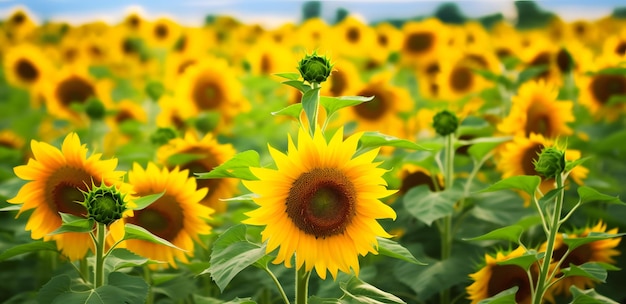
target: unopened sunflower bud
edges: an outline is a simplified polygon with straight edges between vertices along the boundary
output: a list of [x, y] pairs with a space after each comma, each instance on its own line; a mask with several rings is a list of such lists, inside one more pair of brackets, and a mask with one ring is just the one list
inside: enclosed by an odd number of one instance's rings
[[104, 105], [100, 100], [95, 98], [90, 98], [92, 99], [89, 99], [86, 105], [85, 110], [86, 114], [93, 120], [102, 120], [106, 114], [106, 110]]
[[91, 189], [87, 192], [83, 192], [85, 199], [83, 204], [87, 210], [87, 217], [96, 221], [96, 222], [108, 225], [122, 218], [123, 214], [126, 210], [125, 194], [123, 194], [114, 186], [107, 187], [103, 182], [98, 188], [92, 183]]
[[329, 60], [324, 56], [318, 56], [315, 52], [311, 55], [307, 55], [300, 61], [298, 65], [298, 69], [300, 73], [304, 80], [310, 83], [320, 83], [326, 81], [330, 74], [332, 70], [332, 66]]
[[454, 133], [458, 127], [458, 119], [455, 114], [447, 110], [443, 110], [435, 115], [433, 119], [433, 126], [436, 132], [440, 135], [445, 136]]
[[535, 170], [538, 174], [547, 178], [555, 178], [563, 172], [565, 171], [566, 164], [564, 151], [559, 150], [554, 147], [545, 147], [541, 152], [538, 157], [538, 159], [533, 162]]

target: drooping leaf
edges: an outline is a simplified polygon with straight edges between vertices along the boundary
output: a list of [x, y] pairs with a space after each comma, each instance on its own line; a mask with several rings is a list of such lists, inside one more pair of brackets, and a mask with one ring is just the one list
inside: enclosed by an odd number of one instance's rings
[[488, 141], [476, 142], [472, 142], [470, 147], [468, 148], [468, 152], [473, 159], [478, 161], [484, 158], [488, 153], [501, 144], [506, 141], [510, 139], [509, 137], [490, 137]]
[[11, 258], [20, 255], [39, 251], [46, 250], [53, 251], [57, 251], [57, 248], [55, 242], [33, 241], [28, 243], [18, 245], [7, 249], [0, 254], [0, 262]]
[[359, 303], [368, 304], [395, 303], [405, 303], [403, 300], [390, 293], [388, 293], [379, 289], [374, 286], [362, 281], [357, 276], [353, 276], [346, 282], [340, 282], [340, 287], [347, 296], [355, 300]]
[[342, 96], [338, 97], [326, 96], [320, 96], [320, 104], [325, 108], [327, 112], [327, 116], [329, 117], [342, 108], [359, 105], [359, 104], [373, 100], [373, 96], [369, 97], [359, 96]]
[[133, 201], [136, 206], [132, 209], [134, 210], [140, 210], [144, 209], [156, 201], [163, 196], [165, 192], [163, 191], [164, 192], [152, 194], [141, 197]]
[[591, 158], [592, 157], [584, 157], [586, 158], [581, 158], [574, 161], [567, 161], [565, 170], [567, 171], [571, 171], [573, 169], [577, 166], [580, 165]]
[[316, 119], [318, 117], [319, 107], [318, 99], [319, 99], [320, 88], [316, 88], [305, 92], [302, 98], [301, 104], [309, 123], [309, 130], [315, 130], [317, 122]]
[[586, 186], [580, 186], [577, 190], [581, 203], [587, 203], [596, 201], [600, 201], [605, 203], [614, 204], [625, 204], [616, 196], [612, 196], [604, 194], [599, 192], [593, 188]]
[[500, 84], [507, 88], [513, 88], [515, 83], [505, 76], [501, 74], [497, 74], [489, 70], [479, 69], [473, 69], [472, 71], [477, 74], [488, 80], [493, 82], [497, 84]]
[[302, 109], [302, 104], [300, 103], [295, 103], [297, 104], [292, 104], [277, 111], [270, 113], [273, 115], [280, 115], [292, 117], [299, 120]]
[[130, 223], [125, 223], [125, 231], [124, 240], [136, 239], [150, 242], [163, 245], [185, 251], [166, 240], [153, 234], [144, 228]]
[[508, 189], [513, 190], [522, 190], [530, 195], [534, 195], [536, 189], [541, 182], [541, 178], [538, 176], [521, 175], [519, 176], [513, 176], [499, 181], [480, 191], [481, 192], [488, 192]]
[[398, 243], [392, 240], [384, 238], [378, 237], [378, 250], [379, 254], [398, 259], [411, 263], [418, 265], [426, 265], [426, 264], [417, 260], [410, 252], [410, 251]]
[[370, 131], [364, 133], [360, 139], [360, 148], [375, 148], [385, 146], [389, 146], [406, 149], [413, 150], [427, 150], [427, 149], [411, 141], [380, 133], [381, 132], [374, 132]]
[[297, 80], [300, 78], [300, 74], [298, 73], [274, 73], [273, 75], [284, 78], [290, 80]]
[[535, 65], [537, 66], [532, 66], [525, 69], [518, 75], [518, 78], [516, 83], [517, 85], [518, 86], [524, 83], [529, 80], [534, 78], [540, 75], [545, 72], [548, 68], [547, 65]]
[[602, 232], [592, 232], [594, 231], [588, 233], [587, 237], [577, 237], [573, 238], [569, 237], [564, 233], [563, 242], [568, 246], [569, 250], [573, 250], [576, 248], [589, 243], [601, 240], [624, 236], [626, 233], [613, 234]]
[[593, 289], [582, 290], [574, 285], [570, 286], [570, 291], [573, 297], [571, 304], [619, 304], [619, 303], [598, 293]]
[[537, 262], [545, 256], [545, 252], [541, 252], [537, 253], [535, 250], [531, 250], [518, 257], [511, 258], [503, 261], [497, 262], [498, 265], [516, 265], [524, 269], [524, 270], [528, 270], [532, 264]]
[[515, 298], [517, 292], [519, 288], [518, 286], [514, 286], [510, 288], [500, 292], [497, 294], [489, 298], [481, 300], [478, 304], [515, 304], [517, 303]]
[[518, 244], [520, 243], [520, 238], [525, 229], [521, 226], [517, 225], [508, 226], [496, 229], [483, 235], [477, 237], [465, 239], [465, 240], [470, 241], [496, 240], [504, 240], [512, 242]]
[[311, 90], [311, 87], [303, 82], [304, 81], [296, 80], [288, 80], [281, 83], [290, 86], [299, 90], [300, 92], [305, 93]]
[[186, 164], [206, 157], [205, 155], [194, 153], [177, 153], [167, 158], [167, 164], [173, 166], [178, 166]]
[[196, 174], [198, 179], [225, 178], [237, 178], [245, 180], [255, 180], [258, 178], [248, 169], [251, 167], [259, 167], [260, 160], [258, 152], [252, 150], [248, 150], [236, 154], [235, 156], [207, 173], [202, 173]]
[[87, 218], [65, 213], [60, 213], [62, 218], [62, 222], [61, 226], [48, 235], [52, 235], [70, 232], [85, 233], [89, 232], [93, 230], [95, 221]]
[[607, 270], [600, 264], [593, 262], [589, 262], [581, 265], [570, 264], [569, 267], [561, 269], [562, 274], [563, 272], [563, 277], [568, 277], [579, 276], [588, 278], [599, 281], [604, 283], [608, 277]]
[[150, 260], [135, 254], [124, 248], [116, 248], [108, 255], [105, 261], [105, 267], [110, 271], [116, 271], [125, 268], [146, 265]]
[[420, 185], [409, 190], [404, 197], [403, 201], [406, 208], [409, 213], [419, 220], [430, 226], [435, 220], [439, 219], [452, 214], [454, 210], [453, 205], [462, 198], [463, 194], [460, 190], [453, 188], [438, 192], [432, 192], [427, 185]]

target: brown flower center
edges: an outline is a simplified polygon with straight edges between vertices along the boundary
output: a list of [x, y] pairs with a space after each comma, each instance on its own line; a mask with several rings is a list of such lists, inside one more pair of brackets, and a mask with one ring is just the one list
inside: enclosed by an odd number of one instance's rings
[[266, 75], [271, 73], [272, 71], [272, 60], [270, 55], [266, 53], [265, 53], [261, 56], [260, 69], [261, 73]]
[[184, 61], [178, 66], [177, 73], [180, 75], [182, 75], [188, 67], [189, 67], [196, 63], [196, 60], [194, 59], [188, 59]]
[[503, 291], [518, 285], [518, 290], [515, 297], [517, 303], [526, 303], [531, 296], [531, 290], [528, 275], [524, 269], [516, 265], [493, 265], [487, 288], [487, 296], [491, 297]]
[[334, 72], [330, 78], [330, 92], [332, 96], [341, 96], [347, 86], [347, 77], [344, 73], [339, 70], [338, 70]]
[[401, 182], [401, 186], [399, 190], [400, 193], [404, 194], [414, 187], [422, 185], [427, 185], [431, 191], [436, 191], [435, 182], [434, 184], [433, 180], [430, 175], [420, 171], [418, 171], [408, 174], [403, 178]]
[[12, 23], [16, 25], [19, 25], [23, 23], [26, 19], [26, 17], [24, 13], [20, 12], [17, 12], [11, 19]]
[[286, 211], [290, 219], [300, 230], [317, 238], [323, 238], [344, 233], [347, 227], [351, 222], [356, 213], [356, 192], [352, 183], [342, 172], [334, 168], [317, 168], [300, 175], [293, 183], [286, 200]]
[[128, 20], [128, 24], [129, 24], [131, 28], [136, 29], [139, 27], [140, 21], [139, 17], [137, 16], [130, 16]]
[[[202, 158], [190, 161], [180, 166], [182, 170], [189, 170], [189, 177], [195, 177], [195, 173], [203, 173], [211, 171], [215, 167], [219, 165], [219, 164], [213, 157], [212, 151], [198, 147], [193, 147], [179, 153], [181, 153], [203, 156]], [[208, 191], [206, 195], [203, 199], [203, 201], [210, 197], [217, 189], [221, 182], [221, 179], [197, 179], [197, 189], [208, 188]], [[214, 202], [202, 202], [209, 204]]]
[[16, 63], [15, 67], [15, 71], [19, 78], [24, 81], [30, 83], [35, 82], [39, 76], [39, 72], [34, 64], [29, 60], [22, 58]]
[[542, 105], [542, 101], [532, 101], [530, 106], [527, 111], [527, 118], [525, 128], [525, 132], [528, 137], [532, 133], [541, 134], [545, 136], [550, 138], [554, 137], [558, 135], [555, 129], [552, 128], [552, 122], [550, 113], [546, 112]]
[[212, 79], [208, 79], [203, 77], [199, 77], [196, 81], [192, 92], [192, 96], [195, 103], [200, 109], [207, 110], [213, 110], [218, 108], [224, 98], [224, 95], [221, 86]]
[[622, 56], [626, 55], [626, 41], [621, 41], [617, 46], [615, 49], [615, 53]]
[[159, 24], [155, 26], [154, 31], [155, 36], [159, 39], [163, 39], [167, 38], [169, 31], [167, 25], [163, 24]]
[[534, 161], [538, 160], [538, 155], [542, 150], [545, 146], [542, 144], [535, 144], [528, 148], [524, 153], [521, 160], [523, 169], [524, 175], [538, 175], [535, 169], [534, 165]]
[[[565, 259], [560, 266], [564, 268], [570, 267], [570, 264], [579, 265], [592, 261], [593, 255], [593, 249], [589, 243], [580, 246], [574, 249]], [[567, 250], [569, 246], [563, 244], [554, 250], [553, 260], [559, 260], [563, 257]]]
[[613, 95], [619, 95], [626, 94], [626, 77], [621, 75], [616, 75], [601, 74], [594, 76], [591, 82], [591, 91], [595, 99], [602, 104], [607, 103]]
[[[530, 61], [529, 66], [533, 67], [540, 66], [546, 66], [546, 68], [547, 68], [550, 63], [551, 59], [550, 53], [546, 52], [541, 52]], [[538, 79], [542, 79], [546, 78], [549, 74], [549, 69], [546, 69], [546, 70], [538, 75], [537, 77]]]
[[556, 58], [556, 62], [557, 66], [561, 72], [565, 72], [570, 71], [573, 67], [573, 63], [571, 59], [569, 54], [565, 48], [561, 48], [559, 52], [557, 53]]
[[84, 202], [84, 196], [80, 190], [87, 191], [87, 185], [91, 184], [92, 180], [97, 180], [92, 176], [82, 169], [65, 166], [58, 169], [48, 178], [45, 187], [45, 192], [48, 196], [46, 200], [49, 202], [51, 209], [62, 213], [66, 213], [78, 216], [86, 216], [87, 212], [85, 207], [76, 202]]
[[420, 54], [425, 53], [433, 47], [435, 38], [432, 33], [428, 32], [418, 32], [416, 33], [411, 33], [405, 40], [404, 45], [404, 49], [411, 53], [416, 54]]
[[360, 39], [360, 32], [358, 28], [354, 27], [351, 27], [347, 30], [346, 35], [346, 39], [351, 43], [358, 43]]
[[473, 79], [472, 71], [468, 68], [463, 66], [459, 66], [454, 68], [450, 76], [450, 85], [452, 89], [456, 92], [464, 92], [470, 89], [472, 85]]
[[384, 47], [388, 46], [389, 40], [388, 36], [387, 36], [383, 34], [379, 34], [377, 37], [377, 40], [379, 45]]
[[[130, 223], [142, 227], [149, 231], [155, 235], [171, 242], [175, 239], [184, 227], [184, 215], [183, 210], [175, 197], [165, 194], [160, 198], [149, 206], [142, 210], [135, 210], [133, 217], [126, 219]], [[153, 193], [140, 193], [141, 197]]]
[[387, 96], [386, 92], [379, 91], [373, 88], [366, 88], [358, 93], [357, 95], [362, 96], [375, 96], [371, 101], [362, 103], [358, 105], [353, 107], [354, 110], [358, 116], [364, 119], [372, 121], [376, 121], [383, 117], [389, 108], [388, 102], [392, 102]]
[[95, 95], [95, 91], [93, 86], [83, 78], [76, 76], [72, 76], [68, 78], [63, 80], [57, 87], [56, 92], [56, 96], [64, 106], [68, 106], [74, 102], [84, 103], [88, 98]]

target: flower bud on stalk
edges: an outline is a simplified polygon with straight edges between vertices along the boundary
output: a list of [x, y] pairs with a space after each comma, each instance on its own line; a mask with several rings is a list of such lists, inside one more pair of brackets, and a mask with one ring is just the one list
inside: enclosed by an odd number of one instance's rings
[[554, 147], [546, 147], [539, 154], [539, 158], [533, 162], [535, 169], [538, 174], [547, 178], [555, 178], [563, 172], [565, 171], [566, 164], [565, 157], [565, 152], [558, 149]]
[[436, 114], [433, 119], [433, 126], [435, 130], [439, 135], [444, 136], [454, 133], [458, 127], [458, 119], [455, 114], [447, 110], [445, 110]]
[[299, 62], [298, 66], [298, 70], [305, 81], [312, 83], [320, 83], [326, 81], [330, 74], [332, 70], [332, 66], [329, 60], [324, 56], [318, 56], [315, 52], [311, 55], [307, 55]]
[[126, 209], [125, 194], [123, 194], [114, 186], [107, 187], [103, 182], [98, 188], [92, 183], [91, 189], [87, 192], [83, 192], [85, 199], [83, 203], [87, 210], [87, 217], [105, 225], [109, 225], [121, 218]]

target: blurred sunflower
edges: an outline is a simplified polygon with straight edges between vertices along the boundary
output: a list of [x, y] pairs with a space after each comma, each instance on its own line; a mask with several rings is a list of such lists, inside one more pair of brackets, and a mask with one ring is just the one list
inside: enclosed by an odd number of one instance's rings
[[181, 27], [181, 33], [178, 39], [175, 43], [172, 50], [174, 54], [201, 55], [208, 49], [213, 46], [216, 42], [213, 35], [206, 35], [206, 31], [202, 28], [190, 27]]
[[402, 29], [404, 36], [401, 49], [401, 57], [409, 65], [419, 65], [441, 55], [442, 49], [446, 48], [450, 38], [449, 37], [448, 28], [438, 19], [434, 18], [430, 18], [422, 21], [410, 21], [404, 24]]
[[[616, 262], [613, 258], [621, 253], [616, 248], [622, 239], [618, 237], [591, 242], [578, 247], [571, 251], [565, 258], [561, 265], [561, 268], [568, 268], [572, 264], [578, 266], [588, 262], [597, 262], [615, 264]], [[585, 289], [592, 288], [596, 282], [589, 278], [578, 276], [563, 278], [555, 284], [551, 291], [554, 295], [571, 295], [570, 288], [573, 285], [581, 289]], [[605, 223], [599, 221], [594, 227], [586, 227], [580, 231], [576, 231], [572, 233], [567, 233], [567, 238], [580, 238], [588, 236], [590, 232], [604, 232], [615, 235], [618, 231], [617, 227], [608, 231]], [[553, 260], [555, 263], [562, 259], [569, 247], [563, 241], [563, 234], [557, 234], [557, 238], [554, 249]], [[540, 251], [545, 251], [546, 243], [541, 246]], [[563, 274], [557, 274], [558, 278]]]
[[250, 168], [259, 180], [242, 182], [249, 190], [259, 195], [254, 201], [259, 205], [258, 209], [245, 213], [250, 217], [243, 223], [265, 226], [262, 235], [263, 241], [267, 241], [267, 253], [279, 249], [274, 263], [282, 263], [291, 268], [291, 258], [295, 255], [296, 268], [304, 267], [308, 272], [314, 268], [321, 278], [325, 279], [328, 270], [335, 279], [338, 271], [349, 273], [353, 270], [358, 276], [359, 268], [358, 255], [365, 255], [369, 252], [377, 254], [377, 237], [391, 237], [376, 220], [382, 218], [395, 219], [396, 215], [392, 208], [379, 200], [396, 192], [386, 189], [387, 182], [381, 177], [386, 170], [377, 167], [380, 163], [373, 162], [379, 149], [371, 150], [353, 158], [361, 134], [352, 135], [343, 141], [343, 130], [339, 129], [328, 143], [318, 129], [312, 138], [306, 131], [299, 129], [297, 148], [289, 136], [287, 155], [268, 147], [278, 169]]
[[446, 101], [455, 102], [473, 93], [477, 93], [482, 90], [492, 86], [494, 84], [474, 72], [475, 69], [496, 71], [496, 66], [489, 61], [497, 62], [494, 55], [490, 57], [474, 54], [468, 54], [466, 57], [463, 53], [453, 52], [447, 52], [448, 59], [439, 62], [439, 73], [436, 74], [435, 82], [437, 86], [437, 98]]
[[401, 180], [401, 185], [398, 191], [399, 194], [405, 194], [411, 189], [418, 186], [423, 185], [427, 185], [431, 191], [438, 191], [443, 189], [444, 185], [443, 177], [440, 173], [433, 176], [430, 171], [423, 167], [405, 162], [402, 166], [399, 172], [399, 176]]
[[278, 44], [270, 40], [262, 40], [250, 47], [250, 48], [246, 53], [245, 60], [249, 65], [251, 74], [269, 76], [275, 73], [287, 71], [293, 69], [293, 65], [292, 63], [296, 61], [291, 50], [282, 44]]
[[321, 88], [321, 95], [326, 96], [353, 96], [357, 94], [357, 90], [362, 87], [361, 75], [357, 67], [350, 61], [342, 59], [338, 59], [333, 62], [333, 70], [328, 79]]
[[172, 127], [180, 131], [184, 131], [188, 128], [187, 121], [192, 118], [193, 109], [191, 104], [177, 102], [177, 100], [171, 96], [167, 95], [164, 95], [159, 99], [158, 103], [160, 111], [156, 118], [157, 127]]
[[130, 13], [126, 15], [120, 25], [130, 32], [137, 34], [138, 34], [142, 31], [143, 27], [147, 26], [147, 21], [137, 12], [130, 12]]
[[147, 207], [141, 210], [135, 210], [133, 217], [125, 218], [125, 222], [140, 226], [157, 236], [170, 242], [182, 250], [142, 240], [125, 240], [126, 248], [142, 256], [159, 261], [167, 262], [169, 266], [176, 268], [176, 260], [188, 264], [188, 257], [194, 257], [194, 241], [200, 242], [199, 235], [205, 235], [211, 233], [211, 228], [206, 222], [214, 210], [199, 203], [209, 190], [205, 188], [198, 190], [196, 184], [195, 178], [190, 178], [187, 170], [180, 170], [176, 168], [170, 171], [166, 168], [159, 170], [155, 164], [149, 163], [145, 169], [135, 163], [129, 174], [129, 183], [133, 185], [136, 195], [143, 196], [164, 192], [163, 196]]
[[333, 26], [330, 31], [330, 35], [332, 35], [331, 42], [333, 49], [333, 54], [338, 54], [334, 57], [359, 58], [364, 58], [368, 50], [374, 43], [374, 33], [372, 29], [354, 16], [349, 15], [340, 22]]
[[574, 122], [573, 105], [572, 101], [559, 101], [557, 98], [560, 89], [553, 84], [540, 80], [527, 82], [520, 87], [517, 94], [512, 97], [512, 106], [507, 117], [498, 125], [498, 129], [503, 133], [518, 136], [524, 136], [528, 137], [531, 133], [540, 134], [548, 138], [571, 135], [573, 131], [567, 124]]
[[8, 38], [14, 42], [20, 42], [28, 40], [35, 30], [36, 30], [37, 26], [25, 9], [19, 8], [13, 11], [4, 22], [3, 27], [5, 27]]
[[589, 21], [585, 20], [576, 20], [566, 25], [567, 33], [566, 39], [570, 39], [574, 40], [579, 41], [587, 45], [597, 46], [598, 41], [599, 43], [600, 34], [595, 24]]
[[368, 47], [368, 56], [379, 62], [386, 62], [391, 54], [394, 54], [399, 52], [402, 46], [403, 36], [402, 32], [397, 28], [391, 24], [386, 22], [381, 22], [374, 27], [375, 42], [373, 45], [376, 47]]
[[128, 99], [125, 99], [114, 104], [113, 105], [111, 111], [112, 115], [107, 115], [105, 121], [110, 131], [106, 133], [104, 140], [105, 144], [103, 146], [105, 155], [113, 155], [116, 149], [130, 141], [133, 135], [129, 130], [133, 130], [131, 124], [144, 124], [148, 122], [147, 113], [141, 105]]
[[556, 56], [560, 50], [560, 46], [547, 39], [543, 33], [530, 32], [523, 35], [522, 42], [522, 48], [519, 53], [519, 57], [523, 64], [521, 69], [545, 67], [545, 70], [537, 75], [534, 79], [538, 80], [541, 79], [558, 86], [562, 85], [562, 75], [556, 64]]
[[297, 30], [295, 35], [296, 39], [295, 44], [297, 46], [298, 50], [304, 53], [310, 53], [316, 50], [321, 54], [325, 53], [329, 50], [328, 37], [324, 34], [330, 31], [330, 28], [324, 20], [320, 18], [310, 18], [300, 25]]
[[[521, 246], [507, 254], [499, 250], [494, 257], [487, 254], [485, 256], [485, 265], [478, 271], [469, 276], [474, 282], [465, 289], [472, 304], [479, 303], [481, 300], [489, 298], [503, 291], [516, 286], [518, 287], [515, 297], [515, 302], [519, 304], [527, 304], [531, 303], [532, 297], [531, 291], [532, 289], [528, 274], [522, 267], [513, 264], [505, 265], [499, 265], [498, 263], [522, 256], [527, 251]], [[538, 273], [533, 268], [531, 268], [532, 277], [536, 280]]]
[[29, 89], [36, 86], [49, 77], [52, 70], [52, 65], [46, 56], [37, 46], [26, 43], [9, 47], [3, 55], [3, 61], [4, 73], [9, 84], [20, 87]]
[[147, 24], [143, 29], [142, 37], [144, 37], [148, 46], [152, 48], [158, 48], [169, 49], [175, 45], [181, 35], [181, 26], [171, 19], [165, 17], [161, 17], [154, 21]]
[[622, 59], [622, 60], [626, 60], [626, 29], [622, 29], [622, 30], [613, 35], [608, 36], [604, 42], [602, 46], [602, 56], [615, 56]]
[[591, 73], [578, 73], [576, 81], [579, 89], [579, 103], [588, 108], [595, 117], [602, 118], [612, 121], [625, 112], [626, 108], [626, 103], [622, 102], [611, 102], [612, 97], [622, 97], [626, 96], [626, 75], [599, 72], [603, 69], [620, 67], [618, 58], [614, 56], [605, 56], [597, 58], [587, 66], [585, 70]]
[[17, 150], [21, 149], [24, 145], [24, 139], [17, 134], [11, 130], [6, 129], [0, 131], [0, 147], [4, 147], [12, 149], [17, 149]]
[[[529, 137], [517, 136], [512, 141], [505, 144], [499, 152], [497, 168], [502, 172], [502, 178], [506, 178], [519, 175], [538, 175], [534, 167], [533, 162], [538, 159], [538, 155], [544, 147], [553, 146], [553, 142], [540, 134], [531, 133]], [[587, 176], [589, 170], [582, 166], [577, 166], [571, 172], [570, 176], [579, 186]], [[554, 188], [555, 183], [554, 179], [547, 179], [543, 177], [539, 188], [543, 194]], [[576, 150], [568, 149], [565, 152], [566, 161], [574, 161], [581, 157], [580, 151]], [[530, 199], [527, 195], [523, 194], [524, 202], [525, 207], [530, 205]]]
[[15, 173], [19, 178], [30, 181], [21, 187], [17, 195], [7, 201], [14, 204], [23, 204], [17, 216], [27, 210], [34, 209], [28, 220], [25, 229], [30, 232], [33, 239], [44, 239], [44, 241], [56, 241], [57, 247], [71, 260], [77, 260], [83, 258], [89, 249], [93, 249], [93, 243], [88, 233], [66, 233], [51, 235], [49, 234], [61, 226], [62, 221], [59, 213], [67, 213], [77, 216], [86, 216], [87, 212], [84, 206], [77, 203], [83, 201], [84, 197], [81, 191], [88, 191], [87, 187], [94, 182], [103, 181], [107, 186], [120, 185], [124, 172], [114, 171], [117, 165], [117, 159], [101, 160], [101, 154], [93, 154], [86, 156], [88, 151], [85, 145], [81, 145], [79, 137], [74, 133], [70, 133], [65, 138], [60, 150], [44, 142], [31, 141], [32, 156], [27, 165], [18, 166], [14, 168]]
[[405, 88], [400, 87], [390, 84], [391, 74], [387, 73], [380, 73], [375, 75], [364, 85], [356, 91], [356, 96], [374, 96], [373, 100], [346, 109], [342, 109], [339, 113], [339, 120], [346, 123], [356, 121], [357, 125], [356, 131], [378, 131], [382, 133], [394, 136], [402, 136], [402, 126], [403, 122], [400, 116], [401, 113], [407, 113], [413, 110], [413, 102], [408, 92]]
[[408, 118], [404, 125], [403, 129], [405, 133], [401, 137], [409, 140], [417, 142], [421, 139], [431, 138], [435, 136], [435, 131], [432, 125], [433, 119], [436, 112], [435, 110], [427, 108], [421, 108], [414, 113], [410, 116]]
[[[189, 131], [185, 133], [184, 138], [174, 138], [168, 144], [161, 146], [157, 152], [157, 157], [161, 163], [170, 168], [178, 166], [183, 170], [188, 170], [190, 177], [194, 177], [194, 173], [202, 173], [211, 171], [214, 168], [232, 158], [236, 152], [234, 148], [231, 144], [220, 144], [212, 134], [208, 133], [200, 140], [195, 132]], [[232, 197], [237, 189], [238, 179], [221, 178], [219, 179], [197, 179], [197, 188], [208, 188], [208, 192], [202, 199], [200, 203], [209, 207], [218, 212], [225, 212], [227, 208], [227, 204], [219, 199]], [[177, 157], [189, 158], [177, 161]]]

